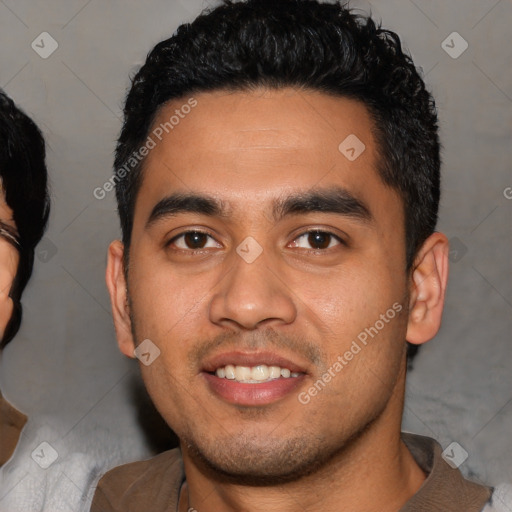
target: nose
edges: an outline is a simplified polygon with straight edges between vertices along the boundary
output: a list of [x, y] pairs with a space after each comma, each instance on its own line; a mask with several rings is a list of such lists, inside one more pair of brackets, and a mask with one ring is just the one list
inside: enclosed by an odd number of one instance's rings
[[296, 305], [293, 300], [293, 293], [286, 285], [285, 279], [280, 275], [277, 269], [272, 269], [269, 265], [269, 261], [264, 252], [254, 262], [249, 263], [235, 253], [232, 257], [234, 261], [233, 266], [221, 282], [211, 300], [209, 311], [210, 319], [215, 324], [226, 326], [235, 325], [239, 328], [251, 330], [264, 325], [290, 324], [295, 320], [297, 313]]

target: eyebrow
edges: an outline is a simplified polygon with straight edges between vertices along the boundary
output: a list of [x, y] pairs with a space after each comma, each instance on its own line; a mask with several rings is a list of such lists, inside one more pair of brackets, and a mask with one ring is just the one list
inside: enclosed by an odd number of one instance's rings
[[346, 189], [341, 187], [329, 187], [331, 188], [315, 189], [310, 191], [289, 196], [274, 201], [273, 210], [273, 217], [276, 222], [287, 216], [298, 214], [304, 214], [312, 212], [333, 213], [349, 217], [364, 222], [373, 222], [373, 217], [369, 208], [362, 200], [357, 198], [350, 192]]
[[154, 207], [146, 223], [146, 229], [159, 221], [185, 213], [195, 213], [212, 217], [228, 217], [228, 208], [224, 203], [216, 198], [209, 196], [193, 194], [174, 193], [160, 200]]
[[[349, 191], [341, 187], [330, 187], [286, 196], [275, 199], [272, 204], [272, 214], [275, 223], [287, 216], [305, 214], [313, 212], [333, 213], [352, 218], [368, 224], [374, 220], [369, 208], [363, 201], [357, 198]], [[160, 200], [154, 207], [146, 223], [146, 230], [159, 221], [185, 213], [194, 213], [212, 217], [229, 218], [231, 210], [225, 202], [211, 196], [195, 194], [174, 193]]]

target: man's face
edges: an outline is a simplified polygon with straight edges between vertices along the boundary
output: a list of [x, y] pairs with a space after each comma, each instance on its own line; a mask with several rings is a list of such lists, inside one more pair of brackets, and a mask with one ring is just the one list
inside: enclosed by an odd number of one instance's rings
[[[144, 381], [157, 408], [182, 441], [184, 455], [230, 475], [256, 478], [301, 476], [342, 449], [346, 442], [379, 419], [403, 383], [404, 344], [406, 328], [408, 284], [405, 268], [405, 242], [402, 202], [394, 190], [384, 185], [376, 171], [380, 161], [367, 108], [355, 101], [312, 92], [285, 89], [277, 91], [203, 93], [195, 96], [198, 105], [167, 133], [146, 158], [143, 182], [136, 200], [128, 276], [130, 307], [135, 346], [148, 338], [162, 352], [150, 366], [141, 365]], [[198, 201], [165, 201], [174, 194], [201, 196], [219, 203], [222, 215]], [[169, 120], [186, 101], [174, 101], [161, 109], [152, 129]], [[388, 313], [394, 304], [400, 315]]]
[[[17, 270], [19, 259], [19, 253], [12, 243], [7, 240], [5, 236], [0, 236], [0, 340], [12, 315], [13, 309], [13, 303], [9, 295]], [[10, 207], [6, 204], [4, 191], [0, 186], [0, 220], [6, 227], [11, 229], [11, 231], [16, 232], [16, 226], [13, 217], [13, 213]]]

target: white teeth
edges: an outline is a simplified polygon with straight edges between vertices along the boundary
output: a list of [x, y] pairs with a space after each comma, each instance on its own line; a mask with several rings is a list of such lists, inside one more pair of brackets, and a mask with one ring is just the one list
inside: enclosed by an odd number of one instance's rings
[[252, 380], [261, 381], [267, 380], [269, 377], [269, 368], [265, 365], [259, 365], [252, 368], [251, 375]]
[[250, 367], [240, 366], [235, 366], [235, 379], [238, 381], [250, 380], [252, 372]]
[[227, 365], [224, 369], [225, 373], [225, 377], [228, 379], [233, 380], [236, 378], [235, 371], [235, 367], [232, 365]]
[[219, 378], [225, 378], [231, 380], [235, 380], [240, 382], [253, 383], [263, 382], [280, 378], [294, 378], [298, 377], [302, 374], [298, 372], [292, 372], [287, 368], [282, 368], [278, 366], [269, 366], [263, 364], [252, 367], [232, 365], [227, 365], [224, 367], [219, 367], [214, 374]]
[[279, 378], [281, 375], [281, 371], [280, 367], [276, 366], [270, 366], [269, 369], [269, 377], [273, 379]]

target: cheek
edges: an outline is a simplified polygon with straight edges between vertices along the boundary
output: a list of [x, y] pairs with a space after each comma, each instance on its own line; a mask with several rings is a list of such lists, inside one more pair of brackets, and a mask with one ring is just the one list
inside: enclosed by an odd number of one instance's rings
[[401, 302], [405, 286], [398, 279], [394, 279], [387, 266], [380, 266], [376, 263], [372, 264], [357, 263], [353, 265], [347, 265], [320, 278], [310, 279], [307, 287], [299, 280], [295, 283], [297, 294], [305, 305], [304, 314], [310, 316], [313, 322], [341, 341], [351, 339], [356, 336], [361, 330], [374, 324], [396, 302]]
[[207, 315], [208, 290], [214, 287], [216, 280], [208, 274], [197, 276], [185, 276], [176, 272], [167, 265], [147, 263], [143, 265], [132, 265], [129, 278], [131, 305], [131, 315], [137, 344], [148, 337], [161, 351], [153, 364], [147, 367], [141, 364], [142, 375], [150, 394], [158, 406], [159, 402], [173, 404], [178, 404], [181, 396], [186, 395], [190, 385], [191, 374], [187, 364], [189, 354], [197, 340], [204, 337]]
[[[208, 273], [192, 276], [179, 274], [167, 265], [154, 265], [148, 264], [135, 269], [130, 276], [130, 294], [132, 301], [132, 312], [137, 326], [146, 328], [146, 337], [154, 336], [171, 335], [173, 330], [179, 332], [185, 329], [190, 329], [190, 325], [197, 325], [197, 319], [204, 316], [209, 290], [213, 289], [218, 281], [215, 276]], [[144, 271], [138, 273], [139, 269]]]
[[[185, 377], [176, 370], [178, 370], [173, 363], [166, 360], [168, 355], [162, 353], [160, 357], [150, 366], [141, 365], [141, 374], [147, 391], [156, 408], [169, 425], [174, 429], [178, 429], [176, 422], [183, 412], [188, 410], [187, 399], [190, 399], [189, 385]], [[175, 361], [179, 360], [180, 354], [174, 354]]]
[[16, 272], [18, 263], [18, 253], [12, 246], [3, 240], [0, 240], [0, 333], [2, 335], [11, 317], [13, 310], [13, 304], [12, 300], [9, 296]]
[[2, 338], [6, 327], [12, 315], [13, 311], [13, 303], [11, 299], [6, 295], [3, 292], [0, 296], [0, 339]]

